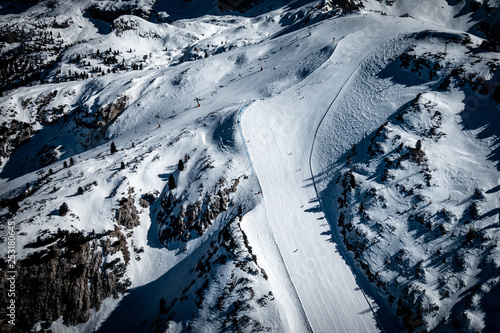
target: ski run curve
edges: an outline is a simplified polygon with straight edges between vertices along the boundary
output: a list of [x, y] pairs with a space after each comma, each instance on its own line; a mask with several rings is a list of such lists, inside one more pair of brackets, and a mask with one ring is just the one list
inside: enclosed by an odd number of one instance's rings
[[[249, 106], [241, 116], [241, 125], [245, 144], [262, 191], [256, 190], [257, 195], [262, 195], [267, 217], [293, 286], [305, 311], [307, 324], [315, 332], [365, 332], [392, 331], [399, 328], [393, 318], [376, 318], [390, 314], [362, 291], [360, 284], [366, 289], [371, 287], [360, 276], [356, 277], [342, 255], [343, 248], [339, 249], [319, 200], [319, 195], [315, 181], [314, 164], [319, 162], [312, 160], [314, 143], [320, 125], [328, 112], [335, 112], [334, 104], [339, 94], [347, 88], [363, 62], [385, 43], [398, 36], [424, 29], [418, 22], [401, 26], [399, 19], [391, 18], [374, 20], [357, 17], [348, 19], [355, 31], [335, 31], [335, 25], [329, 25], [334, 30], [329, 32], [336, 40], [334, 53], [324, 64], [296, 86], [271, 99], [258, 101]], [[312, 91], [323, 98], [312, 100], [306, 97]], [[348, 123], [351, 119], [344, 117], [343, 122]], [[350, 23], [346, 21], [343, 30]], [[356, 117], [360, 115], [347, 114]]]

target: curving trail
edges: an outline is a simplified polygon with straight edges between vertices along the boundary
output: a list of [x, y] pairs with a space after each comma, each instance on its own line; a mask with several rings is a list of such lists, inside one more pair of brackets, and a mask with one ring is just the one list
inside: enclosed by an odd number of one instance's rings
[[[395, 28], [395, 20], [367, 19], [363, 28], [353, 33], [348, 33], [338, 44], [331, 58], [298, 85], [269, 100], [254, 102], [241, 117], [242, 132], [249, 141], [247, 145], [251, 161], [262, 190], [263, 201], [267, 211], [267, 217], [280, 252], [313, 332], [363, 332], [392, 331], [398, 327], [391, 317], [383, 323], [377, 322], [376, 312], [386, 315], [391, 311], [382, 311], [376, 303], [364, 294], [360, 286], [369, 290], [370, 285], [363, 277], [354, 275], [349, 264], [344, 259], [342, 246], [338, 247], [336, 235], [332, 233], [319, 200], [311, 161], [316, 135], [325, 115], [333, 110], [337, 98], [348, 90], [352, 79], [357, 76], [361, 64], [383, 44], [402, 32]], [[362, 115], [348, 114], [344, 121], [349, 122], [349, 117], [358, 117]], [[313, 99], [307, 96], [322, 97]], [[339, 133], [329, 133], [333, 136]]]

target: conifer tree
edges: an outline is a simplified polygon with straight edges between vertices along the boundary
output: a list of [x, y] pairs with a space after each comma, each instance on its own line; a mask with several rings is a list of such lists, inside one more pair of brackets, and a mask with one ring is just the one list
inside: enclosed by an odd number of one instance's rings
[[176, 188], [176, 184], [175, 179], [172, 173], [171, 175], [170, 173], [168, 181], [169, 190], [172, 190]]
[[13, 214], [14, 214], [18, 211], [20, 207], [18, 202], [16, 198], [9, 200], [8, 205], [8, 210]]
[[354, 189], [356, 188], [356, 180], [354, 175], [351, 170], [350, 175], [350, 180], [349, 178], [351, 188]]
[[166, 311], [166, 302], [164, 298], [161, 298], [159, 302], [159, 304], [160, 314], [164, 314]]
[[114, 141], [112, 141], [110, 147], [111, 154], [113, 154], [117, 152], [117, 149], [115, 144]]
[[69, 210], [69, 208], [67, 204], [67, 203], [64, 202], [63, 205], [62, 203], [59, 209], [59, 216], [65, 216]]
[[415, 148], [416, 150], [420, 151], [422, 147], [421, 139], [420, 141], [419, 139], [416, 143]]

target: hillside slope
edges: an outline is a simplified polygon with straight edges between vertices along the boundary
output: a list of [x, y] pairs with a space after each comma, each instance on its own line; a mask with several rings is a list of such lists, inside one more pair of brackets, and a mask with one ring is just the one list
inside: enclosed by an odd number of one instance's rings
[[[0, 121], [1, 287], [4, 295], [0, 309], [2, 331], [105, 332], [312, 332], [447, 331], [495, 331], [498, 287], [499, 120], [498, 53], [494, 53], [498, 1], [445, 1], [418, 3], [407, 1], [218, 1], [80, 1], [59, 1], [4, 2], [1, 9]], [[7, 304], [15, 301], [15, 319], [9, 318]], [[8, 292], [11, 274], [15, 275], [15, 294]]]

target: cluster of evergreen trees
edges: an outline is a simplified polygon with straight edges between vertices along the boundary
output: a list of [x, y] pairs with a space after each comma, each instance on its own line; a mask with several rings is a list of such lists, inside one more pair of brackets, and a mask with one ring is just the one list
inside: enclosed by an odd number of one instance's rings
[[52, 24], [33, 22], [34, 27], [30, 28], [19, 27], [17, 24], [4, 24], [0, 26], [0, 49], [7, 44], [17, 43], [18, 46], [11, 48], [6, 48], [7, 51], [1, 52], [0, 71], [0, 89], [3, 90], [13, 89], [31, 84], [37, 81], [43, 81], [49, 71], [53, 69], [58, 57], [71, 44], [66, 44], [59, 33], [56, 34], [49, 30], [45, 30]]

